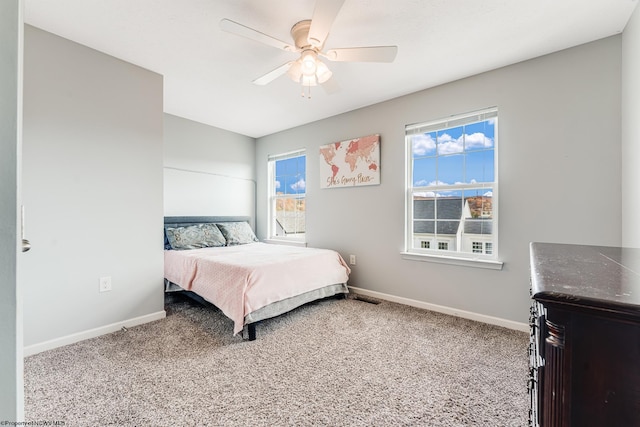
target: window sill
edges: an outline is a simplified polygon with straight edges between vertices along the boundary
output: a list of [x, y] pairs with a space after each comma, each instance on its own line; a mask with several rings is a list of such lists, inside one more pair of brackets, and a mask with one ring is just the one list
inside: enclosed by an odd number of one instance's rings
[[401, 252], [402, 258], [406, 260], [429, 262], [463, 266], [496, 270], [501, 270], [503, 266], [503, 262], [494, 260], [468, 258], [449, 256], [426, 254], [421, 254], [405, 252]]
[[306, 247], [307, 243], [304, 241], [295, 240], [275, 239], [264, 239], [263, 241], [264, 243], [273, 244], [285, 245], [302, 247]]

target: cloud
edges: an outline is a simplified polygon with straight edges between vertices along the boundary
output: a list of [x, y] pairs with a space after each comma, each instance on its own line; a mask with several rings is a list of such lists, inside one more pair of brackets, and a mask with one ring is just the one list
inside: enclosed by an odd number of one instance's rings
[[414, 187], [428, 186], [443, 185], [449, 185], [451, 184], [441, 181], [435, 181], [427, 182], [427, 180], [419, 180], [414, 182]]
[[437, 197], [460, 197], [460, 195], [459, 191], [454, 190], [448, 191], [444, 190], [440, 190], [437, 194]]
[[465, 140], [467, 148], [489, 148], [493, 146], [493, 141], [491, 138], [487, 138], [484, 133], [478, 132], [470, 135], [466, 135]]
[[459, 153], [463, 152], [464, 145], [463, 144], [463, 138], [461, 137], [457, 139], [452, 138], [449, 134], [445, 133], [438, 135], [438, 154], [443, 155], [455, 153]]
[[431, 198], [436, 197], [436, 194], [437, 193], [429, 191], [431, 192], [419, 192], [413, 193], [414, 197], [424, 197]]
[[275, 186], [276, 190], [279, 189], [280, 189], [281, 185], [280, 181], [275, 180], [277, 181], [275, 181]]
[[412, 144], [413, 154], [417, 156], [421, 156], [425, 155], [434, 151], [436, 147], [436, 143], [430, 134], [422, 134], [418, 135], [414, 135], [412, 138]]
[[306, 188], [306, 184], [305, 180], [301, 178], [300, 180], [290, 186], [291, 189], [295, 191], [304, 191]]
[[485, 133], [477, 132], [472, 134], [464, 134], [458, 138], [454, 138], [446, 133], [440, 134], [438, 137], [438, 154], [442, 155], [458, 153], [463, 153], [466, 144], [466, 149], [470, 149], [489, 148], [493, 146], [493, 139], [486, 137]]
[[492, 191], [488, 191], [482, 195], [485, 197], [491, 197], [493, 196], [493, 192]]
[[426, 197], [433, 198], [450, 197], [454, 196], [455, 197], [459, 197], [459, 195], [454, 191], [445, 191], [439, 190], [438, 192], [432, 191], [421, 192], [417, 192], [413, 193], [414, 197]]

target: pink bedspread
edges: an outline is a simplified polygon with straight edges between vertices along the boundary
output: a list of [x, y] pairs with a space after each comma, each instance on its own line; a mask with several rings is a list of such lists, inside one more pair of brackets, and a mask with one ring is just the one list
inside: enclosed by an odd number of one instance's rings
[[237, 246], [219, 247], [177, 251], [173, 250], [164, 250], [164, 270], [165, 278], [185, 289], [194, 292], [215, 305], [234, 322], [234, 335], [243, 330], [244, 319], [246, 315], [271, 303], [278, 301], [329, 285], [347, 282], [350, 269], [340, 255], [332, 250], [269, 244], [259, 242]]

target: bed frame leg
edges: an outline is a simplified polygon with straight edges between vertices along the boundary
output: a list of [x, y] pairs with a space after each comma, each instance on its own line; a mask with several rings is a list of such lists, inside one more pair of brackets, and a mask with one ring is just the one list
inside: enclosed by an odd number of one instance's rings
[[251, 323], [247, 325], [248, 329], [249, 341], [253, 341], [256, 340], [256, 325], [255, 323]]

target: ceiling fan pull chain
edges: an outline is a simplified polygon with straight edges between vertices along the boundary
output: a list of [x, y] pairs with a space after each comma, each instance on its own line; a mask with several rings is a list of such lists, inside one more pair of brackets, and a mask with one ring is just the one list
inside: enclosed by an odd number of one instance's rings
[[[305, 97], [306, 96], [309, 99], [311, 99], [311, 86], [309, 83], [306, 87], [304, 84], [302, 86], [301, 97]], [[305, 96], [305, 88], [307, 89], [307, 93]]]

